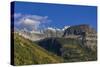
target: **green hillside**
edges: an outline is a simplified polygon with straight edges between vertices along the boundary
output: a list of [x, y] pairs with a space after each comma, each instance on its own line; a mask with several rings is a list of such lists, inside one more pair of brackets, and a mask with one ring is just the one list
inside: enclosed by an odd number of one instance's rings
[[22, 37], [17, 34], [14, 34], [14, 65], [24, 65], [35, 64], [39, 64], [54, 63], [58, 63], [63, 62], [63, 59], [58, 56], [57, 55], [50, 52], [49, 52], [43, 48], [39, 46], [35, 43], [34, 43], [31, 41]]

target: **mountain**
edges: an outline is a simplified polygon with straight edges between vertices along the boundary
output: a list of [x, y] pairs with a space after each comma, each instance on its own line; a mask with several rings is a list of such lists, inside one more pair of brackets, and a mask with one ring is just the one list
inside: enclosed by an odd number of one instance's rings
[[80, 25], [75, 25], [71, 26], [64, 30], [65, 34], [66, 32], [65, 36], [66, 34], [73, 35], [80, 35], [81, 32], [85, 32], [87, 34], [96, 34], [97, 33], [93, 28], [86, 24], [82, 24]]
[[48, 28], [41, 31], [42, 32], [38, 31], [32, 31], [30, 32], [26, 30], [22, 30], [18, 32], [19, 34], [20, 35], [24, 37], [33, 41], [37, 41], [47, 38], [53, 37], [57, 37], [62, 38], [60, 37], [68, 38], [72, 38], [80, 40], [86, 40], [82, 43], [84, 43], [84, 47], [85, 46], [92, 49], [93, 51], [94, 49], [94, 47], [97, 43], [97, 33], [93, 28], [86, 24], [82, 24], [80, 25], [66, 26], [62, 29], [55, 28], [49, 27]]
[[62, 28], [63, 31], [70, 27], [71, 26], [64, 26], [63, 30]]
[[19, 33], [14, 33], [14, 65], [24, 65], [39, 64], [43, 64], [58, 63], [70, 62], [83, 61], [90, 61], [97, 60], [97, 52], [95, 48], [95, 51], [91, 50], [92, 49], [87, 49], [87, 47], [81, 45], [81, 41], [76, 39], [70, 38], [51, 38], [53, 37], [44, 39], [34, 42], [33, 42], [30, 40], [23, 37], [19, 35], [17, 34]]
[[57, 28], [54, 28], [50, 27], [44, 30], [44, 34], [48, 35], [46, 36], [49, 37], [62, 37], [62, 36], [64, 32], [64, 30], [65, 30], [71, 26], [63, 26], [65, 27], [61, 29]]
[[72, 26], [65, 28], [63, 29], [65, 30], [60, 29], [48, 28], [42, 31], [43, 32], [36, 31], [30, 32], [26, 30], [18, 31], [19, 32], [14, 32], [14, 65], [20, 65], [37, 64], [44, 64], [49, 63], [47, 64], [54, 63], [58, 63], [69, 62], [86, 61], [92, 61], [97, 60], [97, 32], [89, 26], [87, 25], [74, 25], [76, 26]]
[[22, 30], [17, 32], [15, 33], [17, 33], [21, 36], [22, 36], [27, 39], [34, 41], [35, 41], [45, 38], [45, 35], [44, 34], [37, 31], [28, 31]]
[[86, 24], [80, 24], [82, 25], [77, 25], [71, 26], [68, 28], [64, 30], [64, 32], [63, 37], [68, 38], [74, 38], [80, 40], [85, 40], [83, 41], [84, 45], [85, 46], [92, 49], [92, 50], [96, 49], [94, 48], [97, 44], [97, 32], [94, 30], [96, 29], [94, 29], [88, 25]]
[[[62, 57], [64, 60], [64, 62], [68, 62], [83, 61], [92, 61], [97, 59], [97, 52], [95, 47], [94, 49], [96, 50], [92, 50], [82, 45], [82, 41], [80, 40], [75, 39], [71, 38], [51, 38], [53, 37], [45, 39], [38, 41], [37, 42], [38, 46], [39, 45], [48, 51], [53, 53], [57, 55], [58, 56]], [[95, 46], [96, 48], [96, 45]]]
[[72, 38], [80, 40], [86, 40], [84, 42], [84, 46], [85, 46], [94, 50], [94, 47], [97, 43], [97, 33], [93, 28], [86, 24], [81, 24], [81, 25], [67, 26], [66, 26], [62, 29], [55, 28], [49, 27], [48, 28], [41, 31], [31, 31], [31, 32], [26, 30], [22, 30], [18, 32], [19, 34], [20, 35], [28, 39], [33, 41], [37, 41], [47, 38], [55, 37], [62, 38], [62, 37], [67, 38]]
[[34, 42], [30, 41], [32, 40], [26, 39], [23, 37], [19, 35], [17, 34], [19, 33], [14, 33], [14, 65], [24, 65], [35, 64], [39, 64], [54, 63], [58, 63], [63, 62], [63, 59], [55, 54], [52, 53], [39, 46]]
[[50, 28], [45, 29], [44, 32], [44, 33], [47, 38], [50, 37], [61, 37], [63, 33], [63, 30], [62, 29], [49, 27]]

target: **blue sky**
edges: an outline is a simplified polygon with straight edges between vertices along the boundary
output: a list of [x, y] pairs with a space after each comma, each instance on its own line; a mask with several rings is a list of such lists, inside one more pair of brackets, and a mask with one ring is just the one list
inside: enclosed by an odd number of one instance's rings
[[57, 5], [53, 4], [48, 4], [44, 3], [46, 4], [41, 3], [37, 3], [25, 2], [15, 2], [15, 11], [13, 11], [17, 14], [26, 15], [35, 15], [40, 16], [46, 18], [46, 20], [49, 20], [49, 22], [47, 21], [48, 23], [45, 24], [44, 22], [44, 25], [47, 25], [51, 27], [59, 28], [63, 28], [65, 26], [77, 25], [82, 24], [88, 24], [94, 28], [95, 30], [97, 27], [97, 10], [96, 6], [85, 6], [71, 5], [67, 5], [59, 4], [61, 5], [55, 4]]

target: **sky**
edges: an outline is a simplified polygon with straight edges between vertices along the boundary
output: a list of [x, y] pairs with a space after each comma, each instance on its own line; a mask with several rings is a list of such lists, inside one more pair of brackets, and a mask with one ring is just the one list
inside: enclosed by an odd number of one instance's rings
[[69, 26], [83, 24], [88, 24], [92, 27], [97, 30], [97, 7], [95, 6], [86, 6], [74, 5], [56, 4], [41, 3], [25, 2], [15, 2], [14, 13], [14, 20], [15, 18], [14, 22], [16, 26], [16, 27], [29, 29], [30, 30], [34, 29], [34, 30], [38, 28], [39, 29], [41, 29], [45, 27], [61, 28], [63, 28], [65, 26]]

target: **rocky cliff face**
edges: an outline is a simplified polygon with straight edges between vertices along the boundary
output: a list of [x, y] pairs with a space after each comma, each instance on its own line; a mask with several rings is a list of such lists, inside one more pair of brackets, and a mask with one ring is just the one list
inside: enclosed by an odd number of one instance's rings
[[28, 39], [29, 39], [33, 41], [37, 41], [42, 39], [51, 38], [63, 38], [61, 37], [67, 38], [71, 38], [76, 39], [81, 41], [80, 45], [83, 45], [87, 47], [92, 49], [93, 51], [96, 47], [97, 41], [97, 34], [95, 30], [91, 27], [88, 25], [85, 24], [81, 25], [77, 25], [71, 26], [63, 30], [61, 29], [48, 28], [42, 31], [44, 32], [40, 33], [42, 32], [31, 32], [33, 33], [25, 31], [20, 31], [19, 34]]
[[71, 35], [81, 35], [83, 31], [84, 32], [87, 34], [96, 34], [96, 31], [91, 27], [88, 25], [84, 24], [82, 25], [78, 25], [72, 26], [65, 30], [64, 31], [64, 35], [62, 36]]
[[[82, 25], [78, 25], [72, 26], [65, 30], [63, 36], [63, 37], [68, 38], [72, 38], [77, 39], [82, 41], [81, 44], [82, 45], [88, 48], [91, 48], [93, 51], [96, 47], [97, 41], [97, 34], [95, 30], [91, 27], [88, 25], [84, 24]], [[94, 49], [94, 47], [95, 47], [95, 48]]]
[[35, 43], [39, 46], [46, 50], [47, 51], [56, 55], [59, 56], [65, 60], [63, 62], [79, 61], [85, 61], [96, 60], [97, 58], [97, 34], [95, 30], [93, 29], [88, 25], [74, 25], [76, 26], [71, 26], [63, 30], [59, 29], [55, 29], [51, 28], [45, 30], [44, 29], [42, 33], [37, 32], [36, 34], [36, 32], [32, 32], [31, 34], [31, 32], [23, 31], [19, 32], [19, 35], [23, 36], [25, 39], [29, 39], [30, 40], [34, 43]]

